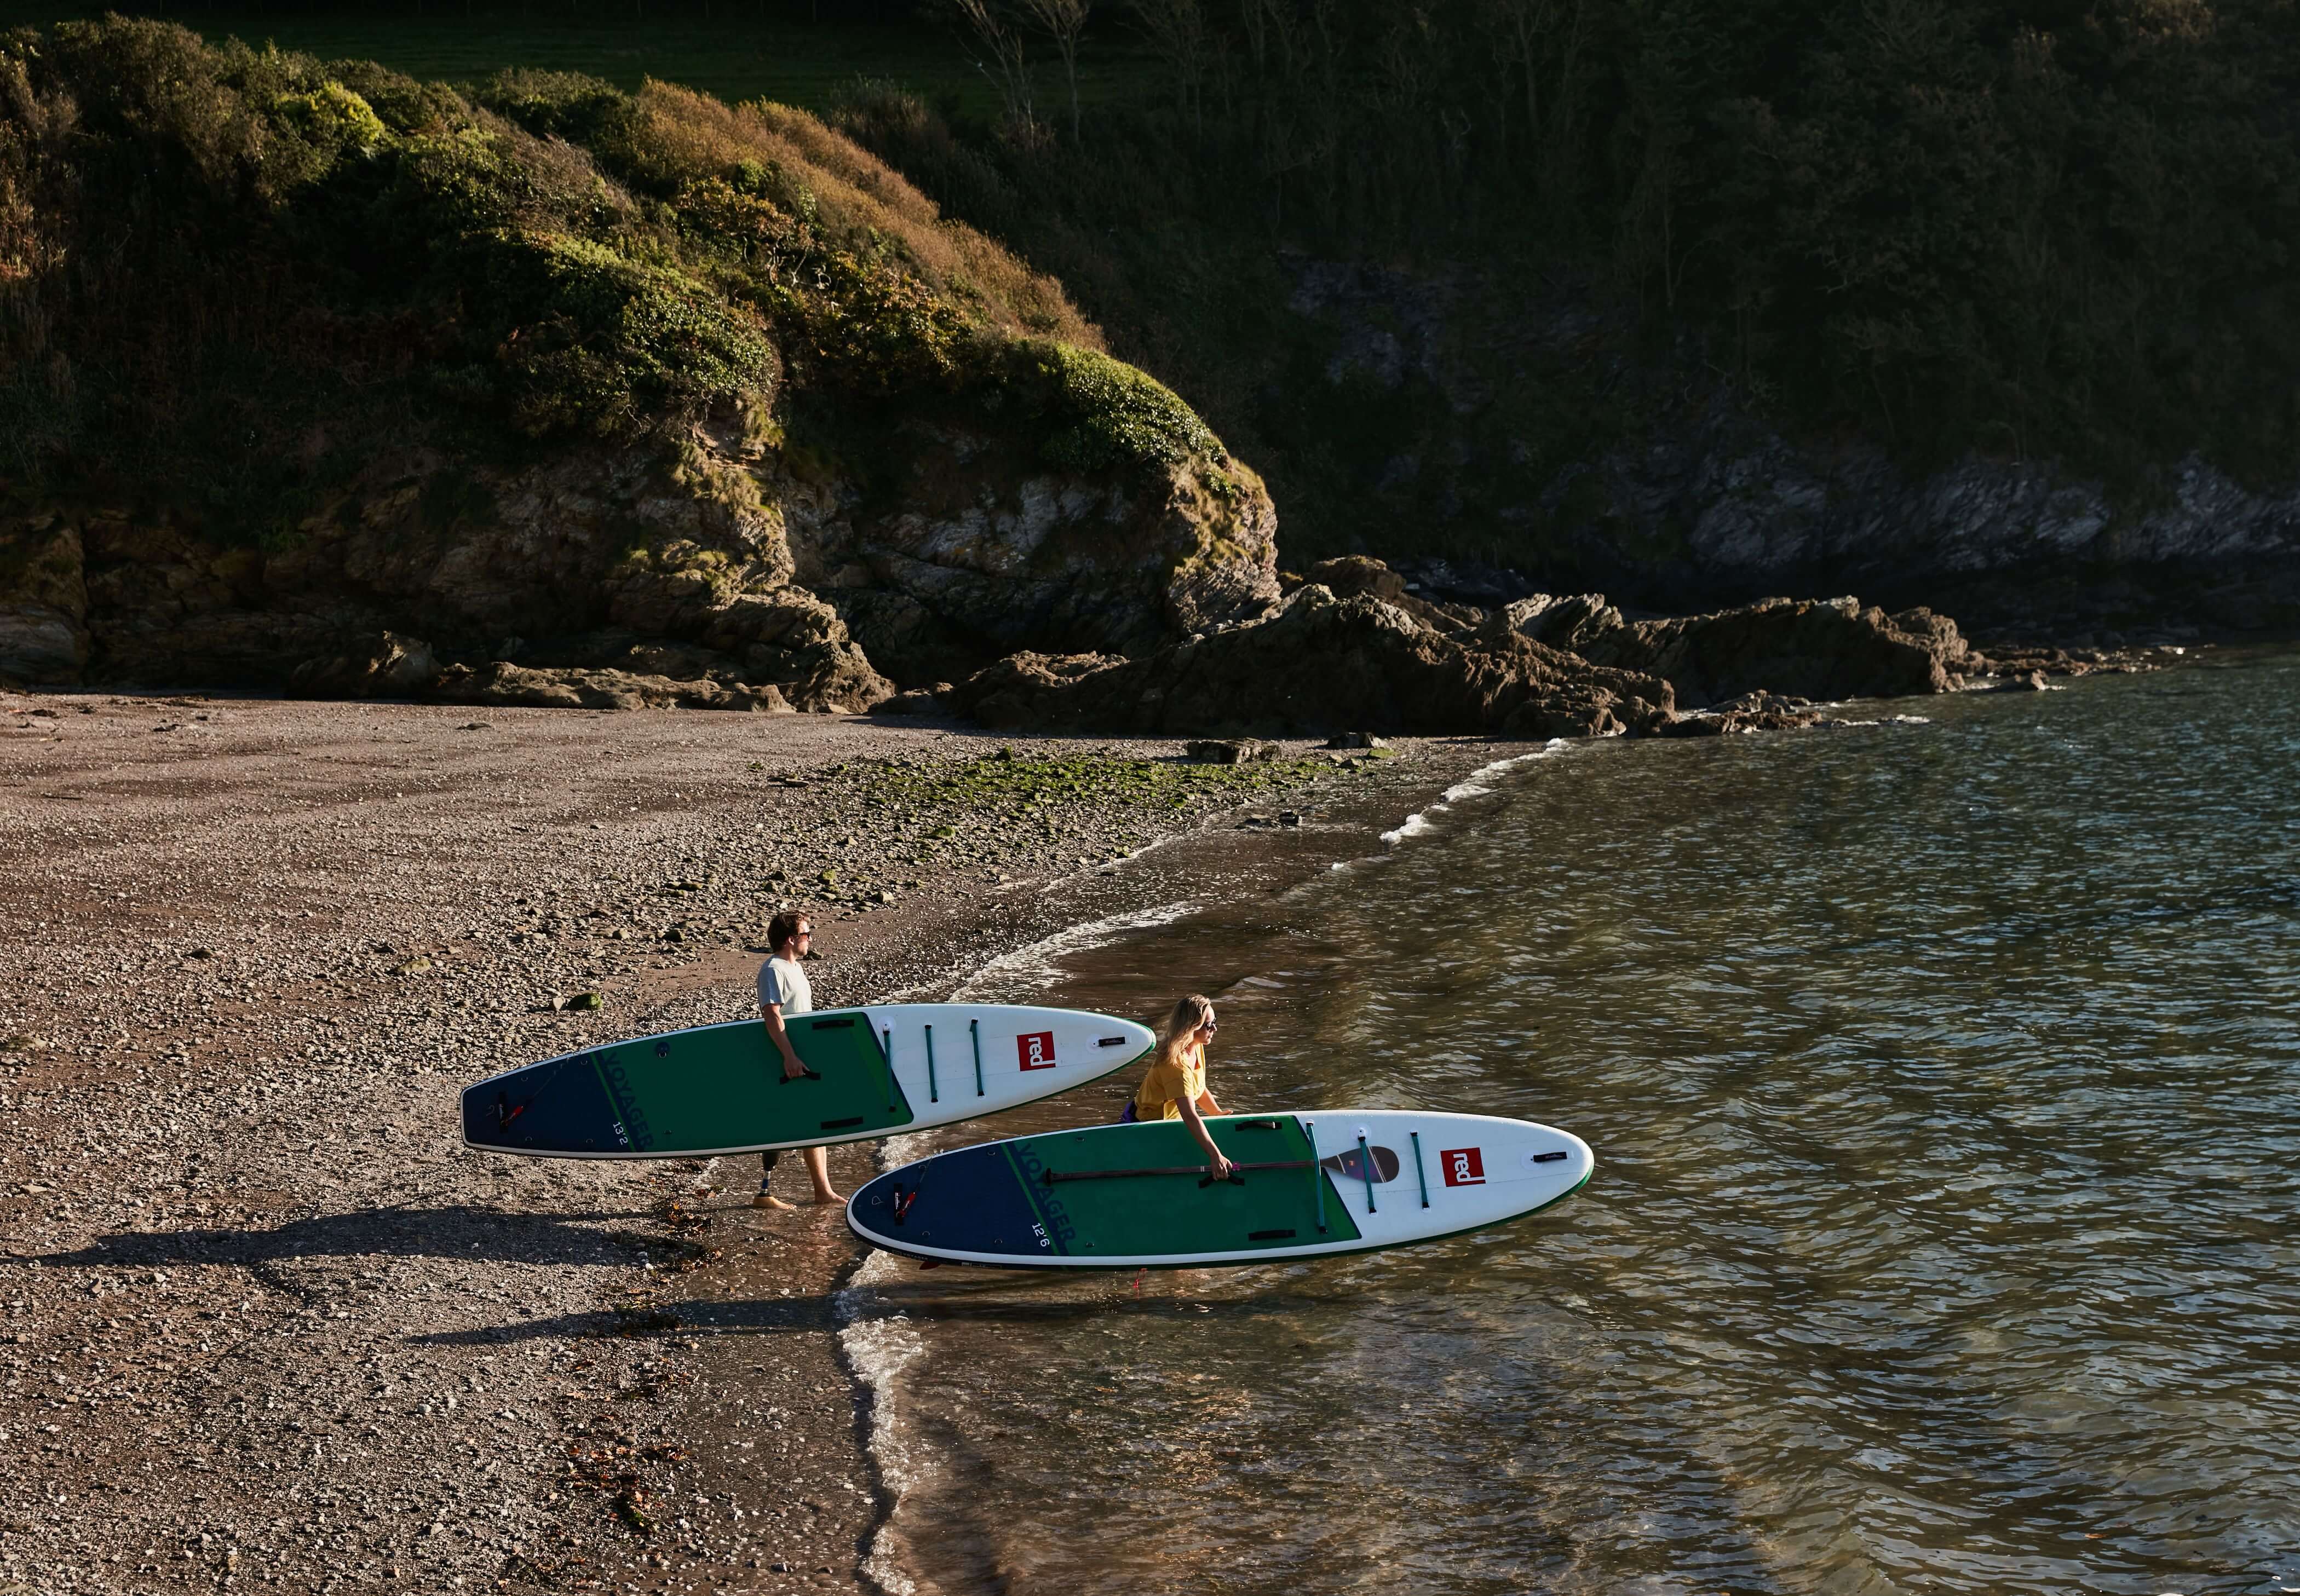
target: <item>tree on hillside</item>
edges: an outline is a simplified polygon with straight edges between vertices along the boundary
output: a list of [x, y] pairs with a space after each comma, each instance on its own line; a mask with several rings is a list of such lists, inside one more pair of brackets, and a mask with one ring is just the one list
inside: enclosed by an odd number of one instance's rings
[[1073, 144], [1080, 138], [1080, 115], [1077, 75], [1077, 57], [1079, 43], [1091, 11], [1091, 0], [1020, 0], [1024, 11], [1053, 40], [1065, 73], [1071, 112], [1071, 129]]
[[1025, 30], [1011, 0], [941, 0], [940, 9], [947, 20], [970, 37], [988, 59], [976, 61], [976, 66], [1000, 93], [1007, 133], [1025, 145], [1037, 142], [1038, 129]]
[[1173, 74], [1178, 113], [1189, 119], [1196, 138], [1204, 139], [1203, 84], [1206, 68], [1210, 35], [1206, 13], [1199, 0], [1138, 0], [1134, 9], [1138, 25]]

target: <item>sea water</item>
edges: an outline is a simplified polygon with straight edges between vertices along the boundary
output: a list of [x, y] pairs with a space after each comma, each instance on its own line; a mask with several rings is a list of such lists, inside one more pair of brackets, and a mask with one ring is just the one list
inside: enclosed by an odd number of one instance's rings
[[[2300, 654], [2235, 655], [2160, 674], [1872, 708], [1879, 725], [1793, 736], [1568, 744], [1483, 776], [1340, 869], [1272, 901], [1172, 906], [988, 971], [968, 995], [1154, 1015], [1189, 989], [1213, 994], [1221, 1018], [1211, 1081], [1227, 1109], [1413, 1107], [1529, 1117], [1579, 1133], [1599, 1158], [1584, 1193], [1530, 1221], [1412, 1250], [1246, 1270], [1059, 1277], [871, 1260], [846, 1298], [847, 1348], [878, 1387], [874, 1442], [898, 1500], [871, 1565], [889, 1587], [931, 1592], [2273, 1592], [2300, 1587]], [[987, 1128], [1009, 1135], [1079, 1123], [1107, 1108], [1105, 1093], [1045, 1103]], [[961, 1127], [898, 1147], [898, 1158], [981, 1136]]]

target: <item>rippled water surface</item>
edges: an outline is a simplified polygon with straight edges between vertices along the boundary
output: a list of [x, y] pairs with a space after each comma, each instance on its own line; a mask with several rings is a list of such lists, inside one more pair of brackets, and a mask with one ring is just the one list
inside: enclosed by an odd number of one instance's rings
[[[2294, 1243], [2300, 1119], [2300, 656], [2280, 653], [2025, 694], [1922, 703], [1930, 724], [1712, 742], [1579, 744], [1508, 769], [1370, 860], [1279, 898], [1184, 915], [989, 975], [973, 994], [1148, 1013], [1197, 988], [1221, 1008], [1213, 1085], [1229, 1107], [1416, 1106], [1526, 1116], [1579, 1132], [1600, 1160], [1581, 1196], [1518, 1226], [1387, 1254], [1252, 1270], [1066, 1279], [872, 1261], [851, 1298], [850, 1349], [882, 1384], [879, 1448], [903, 1498], [877, 1558], [889, 1584], [946, 1592], [2268, 1592], [2300, 1586], [2300, 1250]], [[995, 1123], [1006, 1135], [1110, 1117], [1118, 1093], [1097, 1088]]]

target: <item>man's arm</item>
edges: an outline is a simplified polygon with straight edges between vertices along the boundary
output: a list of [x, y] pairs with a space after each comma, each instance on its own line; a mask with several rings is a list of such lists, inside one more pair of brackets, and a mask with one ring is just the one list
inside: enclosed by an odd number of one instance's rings
[[763, 1005], [764, 1022], [768, 1035], [782, 1056], [784, 1078], [796, 1078], [805, 1073], [805, 1067], [792, 1047], [784, 1023], [779, 1002]]

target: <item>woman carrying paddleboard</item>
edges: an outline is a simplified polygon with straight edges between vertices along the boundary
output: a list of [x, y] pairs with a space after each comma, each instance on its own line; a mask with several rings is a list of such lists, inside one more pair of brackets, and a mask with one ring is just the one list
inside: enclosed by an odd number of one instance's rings
[[1201, 1116], [1223, 1112], [1207, 1087], [1205, 1051], [1218, 1025], [1211, 1000], [1198, 993], [1180, 998], [1167, 1019], [1149, 1070], [1121, 1118], [1123, 1123], [1180, 1118], [1208, 1155], [1208, 1172], [1218, 1181], [1230, 1177], [1230, 1160], [1218, 1149]]

